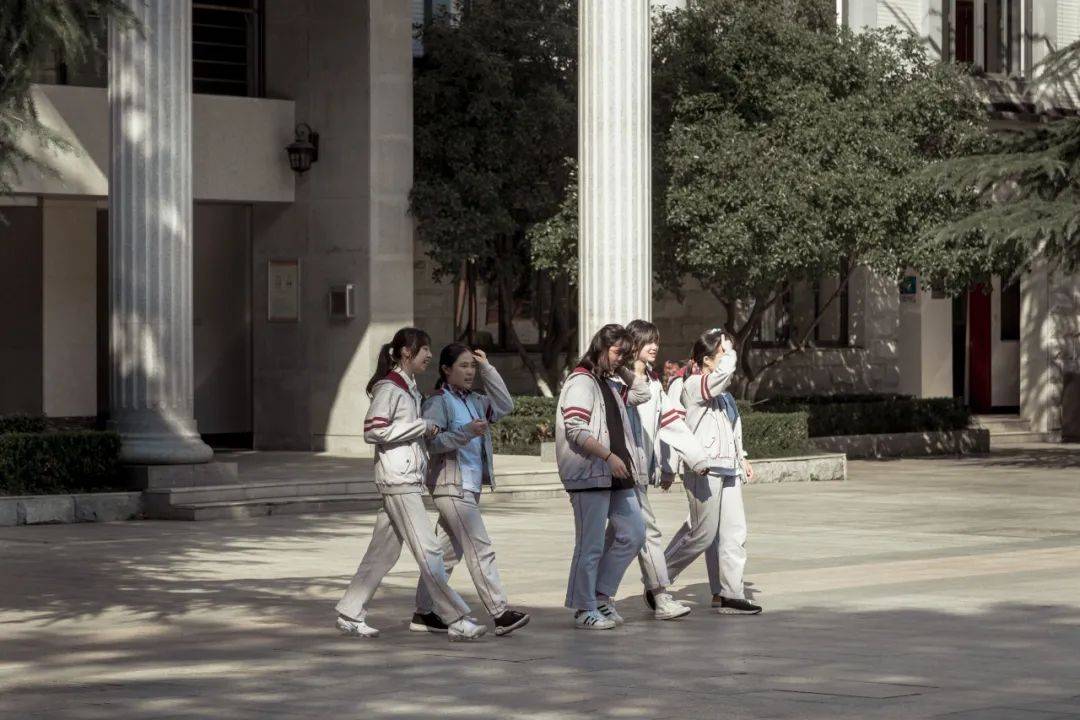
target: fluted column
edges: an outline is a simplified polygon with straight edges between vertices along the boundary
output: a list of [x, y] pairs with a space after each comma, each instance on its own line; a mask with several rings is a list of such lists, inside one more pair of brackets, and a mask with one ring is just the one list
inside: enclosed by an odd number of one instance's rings
[[585, 348], [593, 333], [604, 324], [651, 317], [651, 221], [650, 0], [581, 0], [579, 6], [579, 335], [580, 347]]
[[213, 453], [200, 439], [193, 414], [191, 67], [191, 0], [125, 0], [143, 26], [137, 29], [110, 28], [109, 73], [111, 140], [109, 215], [110, 378], [110, 423], [122, 436], [122, 461], [134, 464], [205, 463]]

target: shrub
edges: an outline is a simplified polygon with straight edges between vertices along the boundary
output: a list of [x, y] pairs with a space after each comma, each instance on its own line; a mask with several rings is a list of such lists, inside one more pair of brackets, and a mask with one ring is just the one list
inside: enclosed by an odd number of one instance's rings
[[541, 443], [554, 441], [554, 429], [555, 425], [553, 417], [520, 417], [515, 413], [500, 420], [492, 425], [492, 443], [494, 452], [503, 454], [540, 455]]
[[952, 398], [915, 398], [904, 396], [891, 395], [887, 396], [849, 396], [858, 398], [852, 402], [840, 397], [831, 403], [823, 400], [803, 398], [798, 403], [789, 398], [777, 398], [758, 405], [756, 409], [766, 414], [780, 412], [805, 411], [808, 415], [809, 437], [846, 435], [949, 431], [968, 428], [972, 413], [960, 400]]
[[550, 398], [535, 396], [518, 396], [514, 398], [515, 405], [515, 409], [512, 415], [516, 417], [539, 417], [554, 418], [558, 402], [558, 398]]
[[120, 439], [116, 433], [93, 431], [46, 433], [9, 433], [0, 435], [0, 495], [48, 494], [121, 489], [119, 457]]
[[13, 415], [9, 416], [0, 416], [0, 435], [11, 433], [33, 433], [44, 432], [46, 429], [46, 419], [42, 417], [19, 415]]
[[751, 459], [790, 456], [813, 452], [808, 436], [807, 414], [803, 412], [781, 413], [742, 412], [743, 438], [745, 448]]

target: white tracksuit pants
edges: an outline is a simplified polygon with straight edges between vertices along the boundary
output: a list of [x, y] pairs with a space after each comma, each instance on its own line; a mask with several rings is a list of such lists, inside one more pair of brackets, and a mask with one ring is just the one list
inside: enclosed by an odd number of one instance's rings
[[689, 517], [672, 539], [665, 554], [672, 581], [700, 555], [705, 554], [712, 593], [733, 599], [745, 599], [743, 577], [746, 561], [745, 543], [747, 538], [747, 526], [742, 496], [741, 478], [723, 478], [713, 475], [706, 477], [684, 475], [683, 480], [690, 508]]
[[[439, 496], [433, 499], [441, 517], [436, 532], [439, 540], [447, 576], [451, 574], [457, 563], [464, 557], [467, 566], [480, 598], [491, 617], [497, 617], [507, 609], [507, 599], [502, 587], [495, 560], [495, 553], [480, 511], [480, 493], [465, 491], [463, 497]], [[435, 609], [431, 591], [423, 577], [417, 587], [416, 600], [417, 613], [425, 614]]]
[[383, 495], [383, 508], [378, 514], [372, 536], [364, 556], [344, 596], [335, 609], [342, 615], [355, 620], [361, 620], [365, 617], [368, 605], [382, 580], [399, 559], [403, 544], [407, 545], [419, 565], [422, 580], [433, 589], [434, 610], [445, 623], [450, 624], [465, 616], [470, 608], [459, 595], [449, 586], [441, 547], [429, 520], [423, 501], [422, 492], [413, 493]]
[[[597, 608], [597, 594], [614, 597], [625, 572], [641, 548], [645, 538], [645, 525], [635, 489], [609, 491], [601, 490], [568, 493], [575, 519], [576, 544], [571, 564], [565, 606], [572, 609], [593, 610]], [[605, 548], [605, 541], [609, 525], [612, 529], [613, 537], [611, 545]]]

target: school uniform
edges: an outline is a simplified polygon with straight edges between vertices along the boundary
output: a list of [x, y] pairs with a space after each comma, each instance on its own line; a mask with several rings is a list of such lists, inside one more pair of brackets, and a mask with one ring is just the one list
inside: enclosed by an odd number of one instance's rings
[[374, 385], [372, 399], [365, 421], [364, 440], [375, 447], [374, 481], [383, 501], [368, 548], [344, 596], [336, 607], [340, 615], [353, 620], [364, 620], [369, 603], [382, 580], [398, 560], [403, 544], [407, 545], [418, 563], [422, 579], [431, 590], [434, 610], [448, 625], [466, 616], [470, 608], [449, 585], [441, 546], [429, 521], [423, 502], [424, 484], [428, 462], [425, 438], [429, 423], [421, 417], [422, 397], [412, 377], [392, 372]]
[[[645, 536], [645, 526], [635, 488], [637, 484], [647, 482], [647, 463], [641, 450], [635, 443], [626, 408], [647, 401], [652, 397], [648, 385], [628, 370], [622, 372], [623, 382], [610, 378], [597, 378], [585, 368], [577, 368], [567, 379], [560, 394], [556, 419], [556, 456], [561, 480], [569, 495], [575, 521], [575, 550], [572, 558], [565, 602], [567, 608], [590, 611], [598, 610], [597, 594], [614, 597], [625, 571], [641, 549]], [[586, 452], [582, 446], [590, 437], [621, 456], [632, 476], [628, 479], [614, 478], [606, 461]], [[621, 425], [622, 432], [613, 437], [609, 428], [614, 424]], [[606, 532], [610, 525], [613, 538], [605, 548]]]
[[[672, 581], [687, 567], [715, 543], [719, 543], [719, 574], [728, 579], [724, 582], [726, 597], [743, 600], [742, 568], [745, 563], [745, 552], [740, 563], [735, 544], [742, 545], [738, 540], [738, 516], [742, 515], [740, 478], [743, 453], [741, 438], [736, 436], [735, 426], [728, 416], [728, 402], [734, 409], [734, 401], [723, 395], [735, 372], [737, 361], [734, 351], [723, 354], [712, 372], [686, 376], [681, 384], [680, 397], [686, 412], [686, 421], [708, 457], [709, 473], [706, 477], [684, 471], [682, 478], [690, 509], [688, 521], [672, 539], [664, 554]], [[722, 548], [728, 548], [727, 555]]]
[[[748, 528], [741, 488], [746, 479], [741, 470], [736, 481], [727, 481], [721, 492], [720, 512], [718, 532], [705, 552], [705, 558], [711, 594], [731, 599], [745, 599], [743, 576], [747, 557], [745, 546], [748, 535]], [[748, 457], [743, 444], [743, 433], [741, 417], [733, 397], [728, 393], [723, 393], [721, 397], [725, 405], [724, 412], [732, 424], [737, 450], [740, 458]], [[674, 537], [679, 538], [691, 532], [691, 522], [686, 520]]]
[[[675, 472], [681, 460], [698, 473], [703, 473], [708, 466], [708, 459], [696, 438], [684, 422], [686, 413], [679, 405], [671, 401], [665, 393], [658, 376], [649, 369], [644, 377], [650, 392], [650, 399], [638, 405], [628, 407], [628, 415], [634, 436], [644, 458], [646, 472], [635, 488], [646, 529], [645, 540], [638, 557], [646, 589], [652, 592], [671, 583], [664, 554], [663, 536], [649, 498], [649, 488], [659, 484], [662, 473]], [[609, 527], [608, 543], [614, 538]]]
[[[426, 480], [440, 516], [437, 532], [448, 576], [463, 556], [482, 603], [494, 618], [507, 610], [507, 598], [501, 583], [495, 561], [495, 553], [480, 511], [481, 488], [495, 489], [491, 429], [479, 437], [469, 434], [464, 427], [479, 418], [493, 423], [512, 412], [515, 405], [506, 385], [495, 368], [489, 364], [479, 365], [479, 376], [484, 392], [459, 391], [446, 385], [423, 404], [423, 417], [444, 430], [427, 443], [431, 459]], [[423, 578], [417, 587], [416, 600], [417, 612], [423, 615], [435, 609], [431, 592]]]

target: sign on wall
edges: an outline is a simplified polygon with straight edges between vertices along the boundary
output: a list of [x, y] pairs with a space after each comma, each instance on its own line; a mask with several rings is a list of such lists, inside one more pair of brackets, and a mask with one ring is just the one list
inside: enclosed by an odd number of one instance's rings
[[268, 260], [268, 320], [274, 322], [298, 322], [300, 318], [300, 264], [298, 259]]

